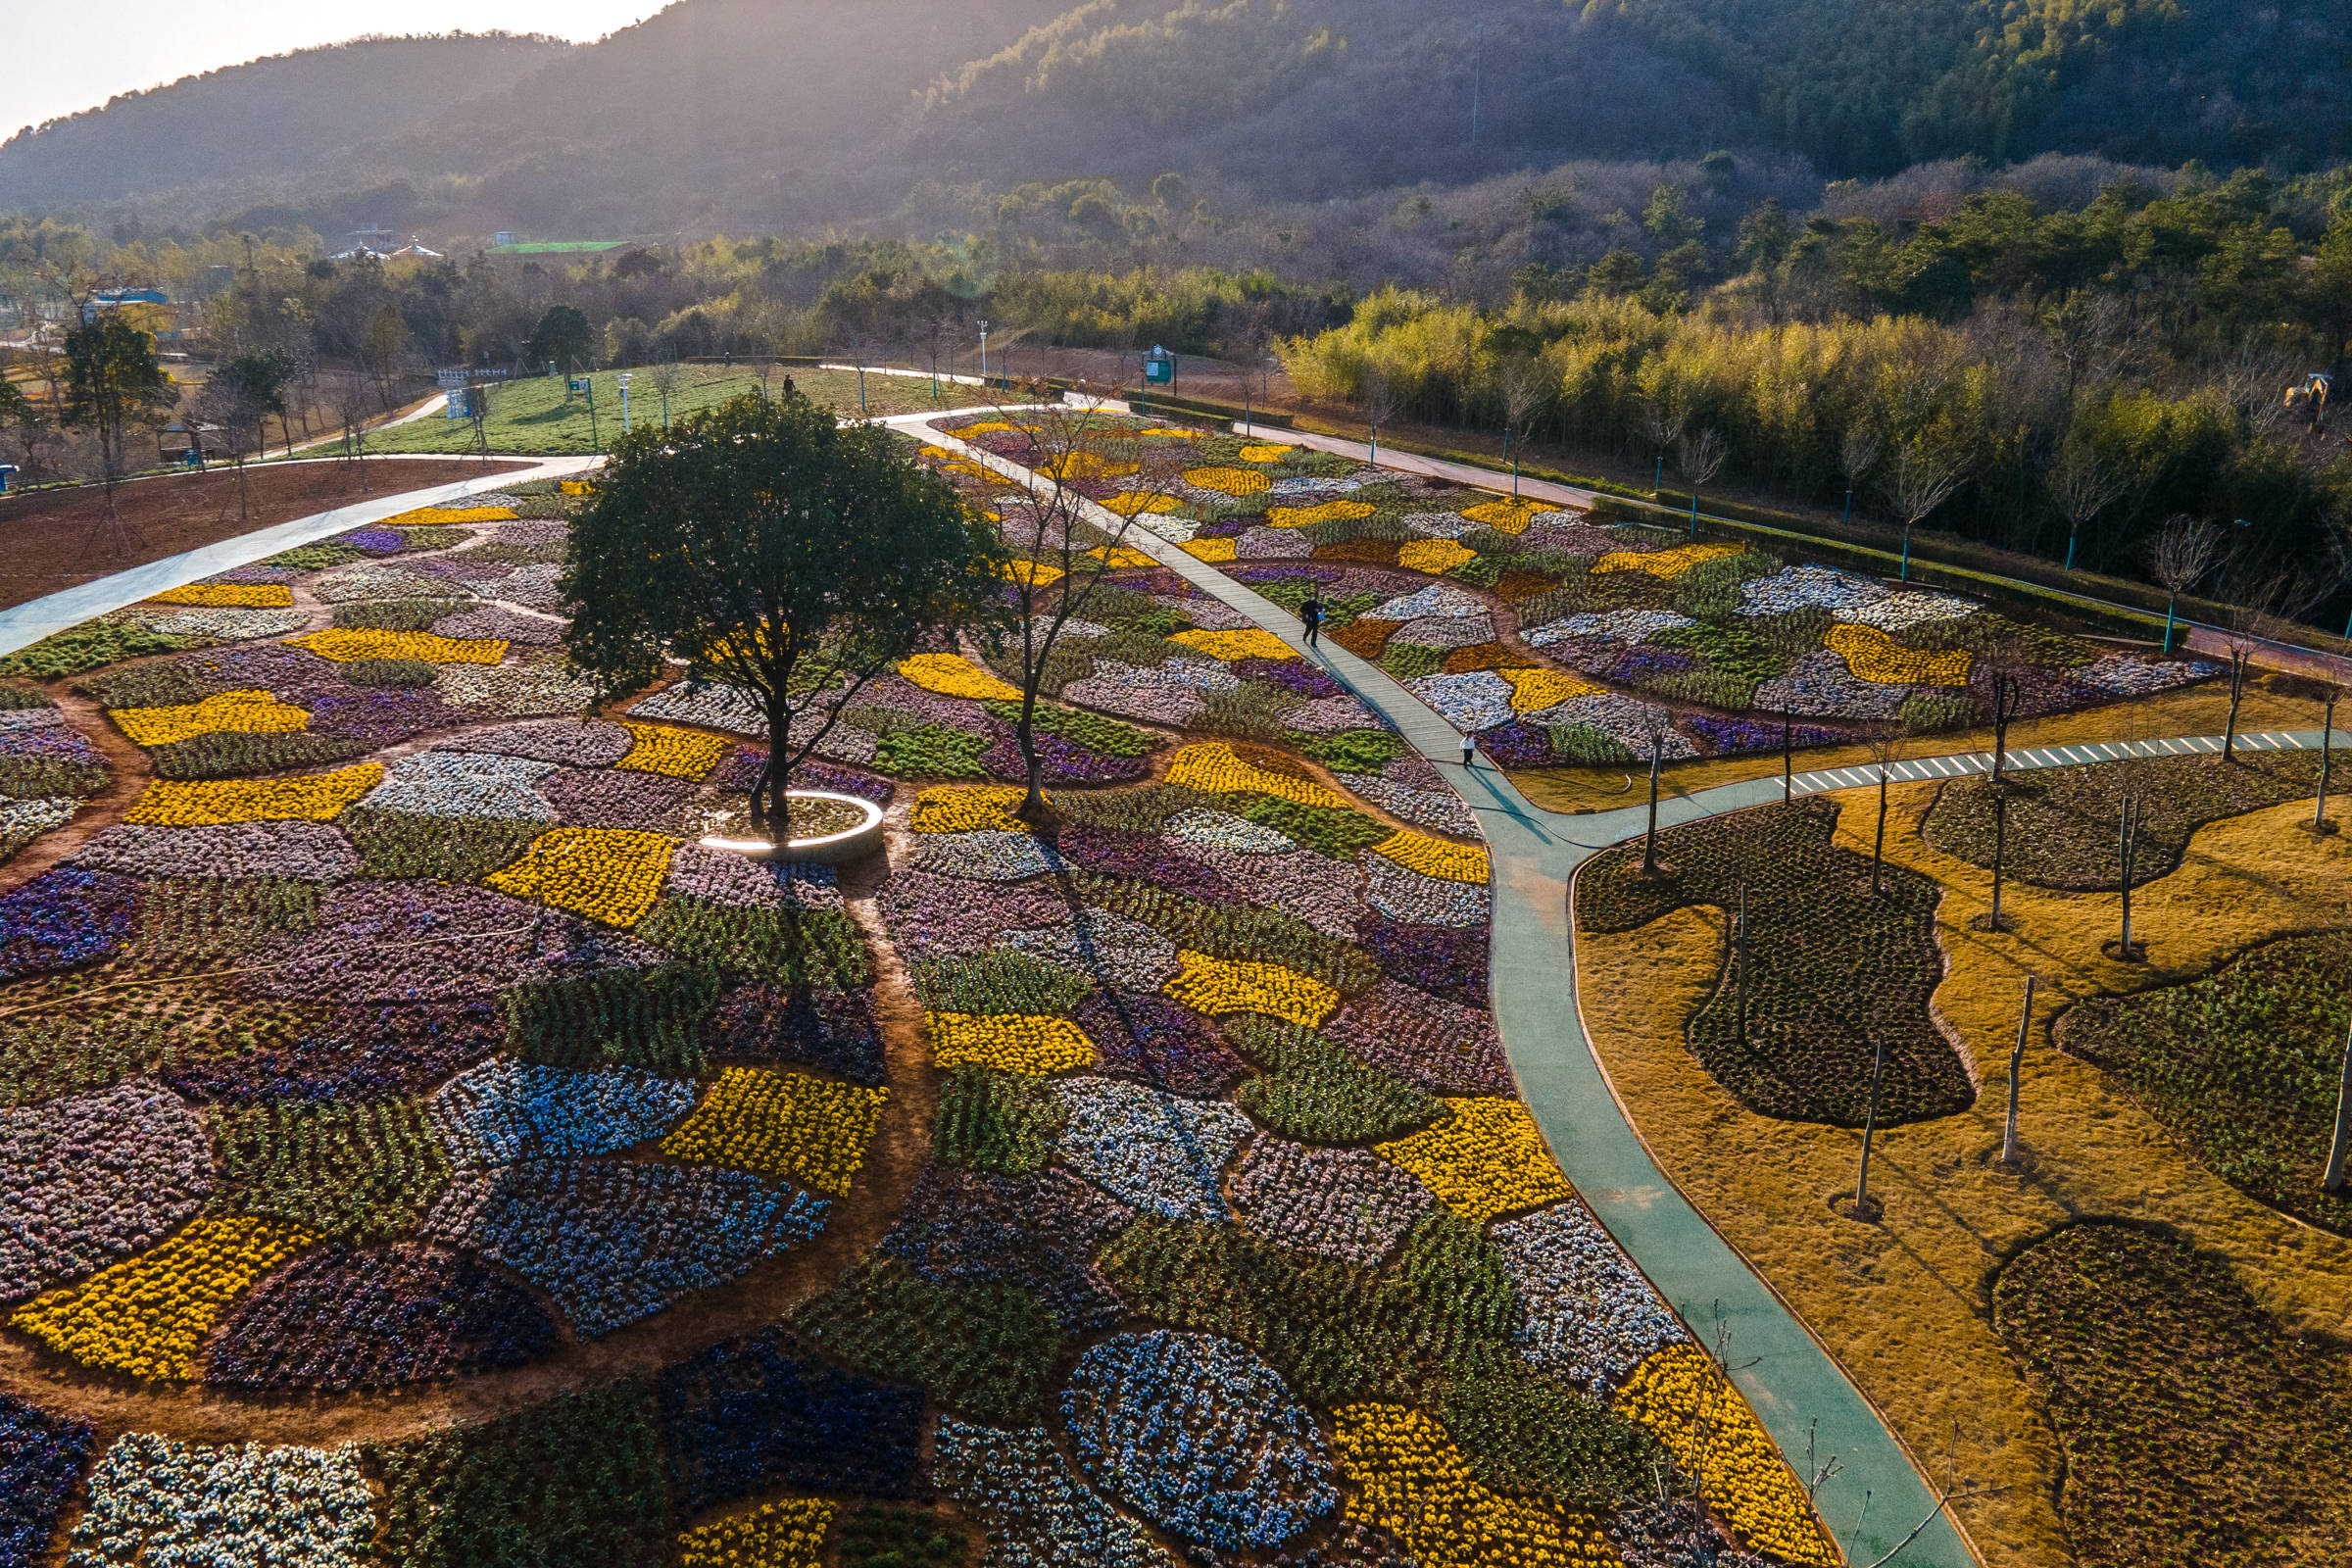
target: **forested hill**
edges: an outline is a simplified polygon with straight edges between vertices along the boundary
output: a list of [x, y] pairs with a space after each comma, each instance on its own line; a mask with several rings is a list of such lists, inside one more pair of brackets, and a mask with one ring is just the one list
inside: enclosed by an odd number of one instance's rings
[[1877, 174], [1924, 160], [1972, 154], [1999, 164], [2053, 150], [2165, 165], [2202, 159], [2216, 168], [2270, 161], [2300, 170], [2352, 154], [2352, 100], [2344, 86], [2352, 56], [2352, 0], [1582, 0], [1587, 22], [1625, 28], [1728, 89], [1757, 114], [1762, 135], [1836, 173]]
[[105, 105], [21, 133], [0, 146], [0, 210], [106, 202], [131, 194], [171, 190], [251, 191], [256, 181], [301, 176], [324, 167], [330, 154], [417, 126], [456, 104], [504, 91], [532, 71], [570, 51], [571, 45], [544, 38], [492, 34], [426, 38], [372, 38], [269, 58], [116, 97]]
[[255, 63], [113, 103], [0, 147], [0, 207], [128, 207], [161, 223], [203, 224], [268, 203], [270, 221], [327, 228], [374, 215], [461, 238], [495, 227], [625, 233], [973, 224], [1015, 186], [1108, 177], [1133, 194], [1171, 172], [1236, 209], [1344, 197], [1423, 182], [1448, 187], [1571, 161], [1690, 159], [1716, 148], [1804, 156], [1825, 176], [1883, 174], [1921, 160], [1974, 155], [1996, 165], [2049, 152], [2101, 154], [2124, 163], [2309, 169], [2352, 154], [2352, 0], [680, 0], [653, 18], [586, 47], [493, 39], [362, 43]]

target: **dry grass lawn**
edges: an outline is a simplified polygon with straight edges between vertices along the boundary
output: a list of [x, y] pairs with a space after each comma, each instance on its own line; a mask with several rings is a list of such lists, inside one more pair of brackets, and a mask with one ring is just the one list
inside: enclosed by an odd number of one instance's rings
[[[1853, 1189], [1859, 1133], [1766, 1120], [1743, 1109], [1697, 1068], [1683, 1042], [1684, 1023], [1716, 981], [1724, 934], [1719, 911], [1686, 909], [1631, 934], [1579, 938], [1579, 982], [1586, 1021], [1617, 1092], [1669, 1175], [1808, 1322], [1938, 1481], [1952, 1463], [1963, 1483], [2007, 1489], [1957, 1506], [1960, 1521], [1989, 1565], [2072, 1564], [2052, 1499], [2061, 1477], [2055, 1446], [1988, 1321], [1988, 1275], [2002, 1260], [2068, 1220], [2096, 1214], [2162, 1223], [2230, 1259], [2262, 1303], [2303, 1329], [2352, 1334], [2352, 1245], [2257, 1204], [2187, 1159], [2160, 1126], [2092, 1067], [2053, 1048], [2049, 1023], [2074, 997], [2186, 980], [2248, 945], [2282, 933], [2344, 925], [2352, 908], [2352, 844], [2297, 831], [2310, 806], [2290, 804], [2210, 825], [2194, 836], [2180, 870], [2135, 894], [2134, 929], [2151, 946], [2149, 966], [2118, 966], [2099, 951], [2116, 934], [2116, 895], [2052, 893], [2009, 883], [2003, 905], [2015, 930], [1990, 936], [1970, 925], [1988, 906], [1989, 876], [1922, 843], [1917, 829], [1936, 787], [1923, 783], [1890, 791], [1889, 856], [1945, 885], [1937, 921], [1949, 967], [1933, 1003], [1972, 1054], [1986, 1089], [1970, 1112], [1883, 1134], [1874, 1156], [1873, 1193], [1886, 1204], [1882, 1225], [1859, 1225], [1831, 1210], [1831, 1198]], [[2023, 1171], [1998, 1166], [2008, 1060], [2027, 970], [2041, 977], [2022, 1084]], [[1869, 854], [1876, 792], [1841, 792], [1840, 842]]]

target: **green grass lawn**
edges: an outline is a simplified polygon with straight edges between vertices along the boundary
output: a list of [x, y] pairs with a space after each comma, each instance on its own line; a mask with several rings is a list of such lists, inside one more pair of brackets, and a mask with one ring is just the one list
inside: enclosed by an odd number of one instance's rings
[[[496, 386], [491, 390], [487, 439], [493, 453], [542, 456], [586, 454], [610, 445], [621, 431], [621, 400], [616, 371], [595, 373], [593, 427], [586, 397], [565, 397], [565, 380], [541, 377]], [[864, 410], [876, 416], [908, 414], [943, 408], [967, 407], [986, 401], [978, 389], [941, 381], [939, 402], [933, 401], [929, 379], [870, 373], [864, 377]], [[434, 416], [374, 433], [367, 441], [369, 453], [462, 453], [476, 450], [471, 422]], [[754, 370], [686, 367], [686, 380], [670, 399], [670, 419], [761, 387]], [[848, 415], [860, 411], [859, 376], [854, 371], [796, 369], [789, 371], [800, 391]], [[662, 399], [643, 369], [634, 373], [629, 397], [631, 427], [640, 428], [662, 419]], [[769, 391], [780, 392], [785, 371], [770, 376]]]

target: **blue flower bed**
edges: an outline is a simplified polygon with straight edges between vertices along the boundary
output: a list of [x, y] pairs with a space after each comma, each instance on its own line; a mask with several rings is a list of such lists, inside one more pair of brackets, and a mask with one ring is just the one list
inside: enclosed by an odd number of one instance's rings
[[28, 1568], [47, 1559], [51, 1540], [96, 1446], [94, 1429], [42, 1411], [0, 1393], [0, 1568]]
[[0, 898], [0, 981], [55, 971], [105, 958], [120, 950], [132, 929], [141, 884], [113, 873], [56, 868]]
[[873, 1382], [829, 1368], [782, 1330], [719, 1345], [662, 1372], [658, 1397], [674, 1500], [684, 1515], [748, 1495], [784, 1490], [905, 1497], [918, 1483], [923, 1397], [919, 1392]]

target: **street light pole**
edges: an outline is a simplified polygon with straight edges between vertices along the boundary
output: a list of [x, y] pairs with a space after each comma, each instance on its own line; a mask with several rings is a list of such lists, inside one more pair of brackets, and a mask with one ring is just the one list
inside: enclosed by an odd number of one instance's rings
[[629, 390], [632, 372], [622, 370], [617, 377], [617, 383], [620, 391], [622, 416], [624, 428], [624, 436], [629, 433], [631, 427], [629, 409]]
[[987, 388], [988, 375], [987, 353], [987, 342], [989, 331], [989, 322], [982, 318], [978, 323], [980, 336], [980, 378], [983, 391]]

